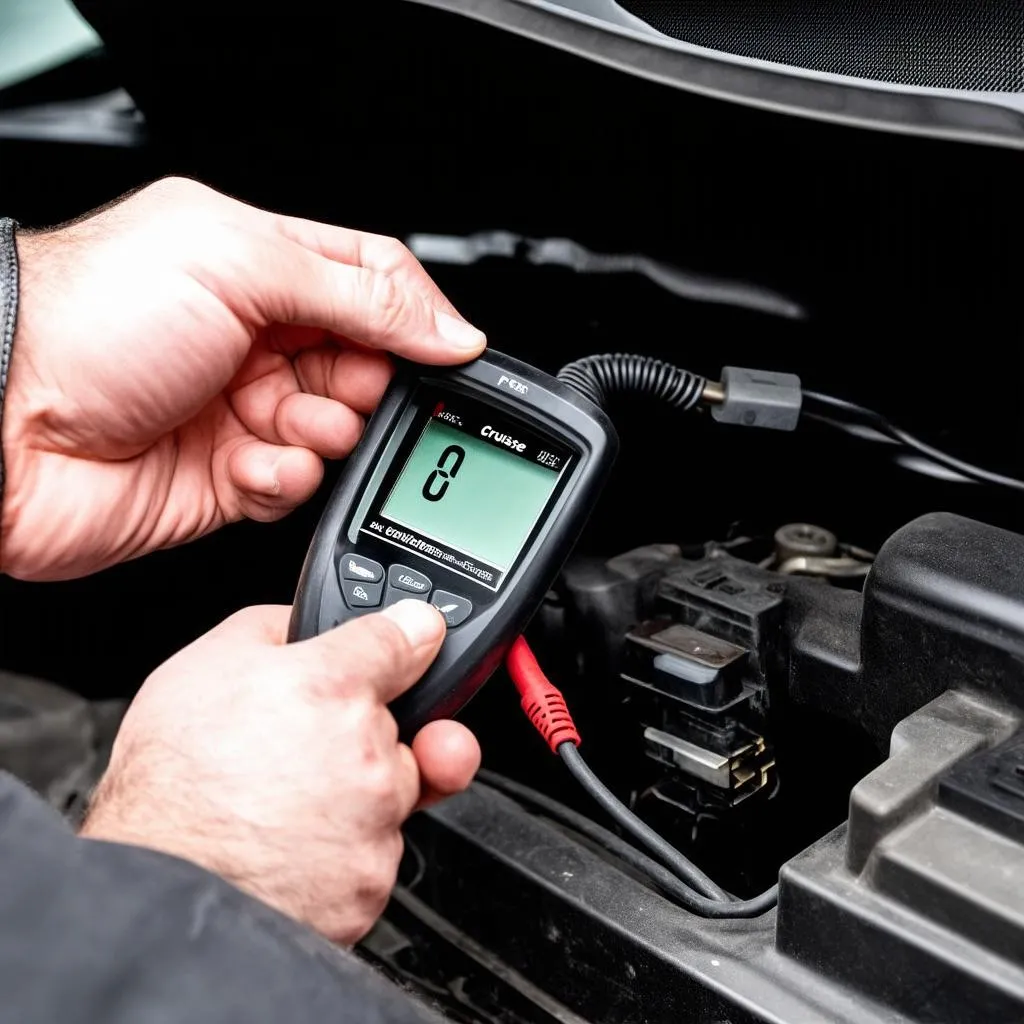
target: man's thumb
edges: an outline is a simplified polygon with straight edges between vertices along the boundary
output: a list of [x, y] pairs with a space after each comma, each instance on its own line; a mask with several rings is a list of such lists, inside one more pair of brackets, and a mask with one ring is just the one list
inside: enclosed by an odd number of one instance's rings
[[318, 646], [338, 668], [339, 678], [369, 684], [385, 704], [390, 702], [414, 684], [427, 669], [439, 650], [445, 634], [444, 620], [438, 611], [424, 601], [404, 600], [380, 612], [361, 617], [302, 643]]
[[410, 646], [415, 649], [427, 646], [437, 649], [445, 636], [445, 627], [444, 620], [437, 609], [423, 601], [408, 599], [399, 602], [384, 610], [381, 615], [397, 626]]

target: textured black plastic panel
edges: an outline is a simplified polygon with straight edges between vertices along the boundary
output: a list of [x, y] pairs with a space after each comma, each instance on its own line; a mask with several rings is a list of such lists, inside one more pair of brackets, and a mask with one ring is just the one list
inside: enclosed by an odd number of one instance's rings
[[872, 3], [824, 2], [817, 0], [620, 0], [620, 5], [666, 35], [710, 49], [826, 73], [925, 87], [965, 90], [1024, 92], [1024, 4], [987, 2], [964, 3], [959, 0], [924, 0], [920, 2]]

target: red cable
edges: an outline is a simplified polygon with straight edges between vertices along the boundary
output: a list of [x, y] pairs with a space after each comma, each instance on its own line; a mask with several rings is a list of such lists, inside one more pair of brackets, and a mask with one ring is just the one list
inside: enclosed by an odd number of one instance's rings
[[562, 694], [547, 678], [524, 637], [520, 636], [514, 642], [506, 657], [506, 667], [521, 698], [521, 705], [528, 718], [548, 744], [552, 752], [556, 752], [559, 745], [564, 742], [571, 742], [578, 747], [582, 741]]

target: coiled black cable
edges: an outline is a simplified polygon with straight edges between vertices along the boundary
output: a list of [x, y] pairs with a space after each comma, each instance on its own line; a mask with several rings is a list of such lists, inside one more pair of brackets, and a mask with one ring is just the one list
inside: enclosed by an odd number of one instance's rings
[[559, 371], [558, 379], [572, 387], [600, 407], [605, 409], [613, 396], [623, 394], [645, 395], [666, 403], [671, 407], [685, 411], [691, 409], [699, 402], [706, 384], [706, 378], [653, 357], [637, 354], [610, 353], [587, 356], [568, 364]]

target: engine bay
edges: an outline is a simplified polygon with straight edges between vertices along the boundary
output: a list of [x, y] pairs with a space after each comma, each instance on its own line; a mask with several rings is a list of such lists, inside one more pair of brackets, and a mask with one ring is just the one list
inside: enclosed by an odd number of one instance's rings
[[[465, 1019], [736, 1020], [1013, 1020], [1020, 1008], [1018, 884], [1022, 877], [1020, 668], [1024, 637], [1022, 536], [951, 512], [918, 515], [873, 547], [812, 522], [789, 522], [761, 531], [733, 522], [719, 537], [695, 543], [663, 538], [609, 556], [580, 552], [568, 562], [526, 635], [576, 717], [587, 761], [618, 798], [741, 902], [733, 910], [693, 906], [659, 865], [635, 847], [519, 723], [509, 680], [498, 678], [465, 713], [489, 752], [474, 791], [410, 823], [406, 872], [387, 923], [367, 940], [368, 955], [398, 979], [423, 990], [415, 937], [436, 957], [440, 931], [477, 965], [445, 988], [449, 1012], [464, 1013], [467, 976], [500, 1008], [510, 1000], [480, 980], [511, 985], [532, 1008], [520, 1017], [478, 1007]], [[925, 490], [953, 486], [970, 493], [984, 479], [1012, 506], [1016, 483], [954, 460], [871, 413], [867, 421], [892, 433], [887, 447], [870, 427], [843, 430], [844, 440], [894, 458], [894, 468]], [[657, 510], [684, 505], [691, 476], [685, 455]], [[605, 498], [618, 525], [629, 522], [629, 489], [613, 486]], [[647, 417], [632, 417], [628, 428], [645, 435], [661, 414], [648, 402]], [[800, 427], [808, 427], [821, 403], [834, 411], [842, 405], [814, 395]], [[718, 428], [677, 418], [676, 430]], [[439, 999], [438, 977], [425, 989]], [[615, 528], [600, 514], [598, 529]]]
[[[778, 907], [750, 917], [708, 917], [680, 905], [661, 868], [624, 836], [536, 737], [502, 669], [460, 715], [482, 741], [485, 768], [471, 791], [411, 820], [399, 889], [360, 954], [448, 1018], [465, 1024], [1014, 1021], [1024, 1018], [1024, 555], [1020, 397], [1018, 248], [1020, 153], [922, 136], [892, 135], [728, 105], [434, 6], [382, 1], [351, 12], [300, 3], [307, 20], [251, 12], [194, 30], [187, 4], [151, 10], [94, 0], [83, 4], [117, 57], [9, 99], [12, 112], [59, 100], [129, 88], [119, 142], [7, 137], [10, 212], [28, 224], [53, 224], [164, 173], [188, 173], [257, 204], [402, 237], [461, 311], [487, 331], [491, 345], [549, 373], [592, 353], [630, 351], [680, 364], [713, 380], [724, 363], [797, 374], [806, 387], [885, 414], [893, 423], [818, 405], [790, 432], [752, 430], [626, 395], [613, 408], [622, 454], [584, 534], [525, 634], [545, 672], [564, 694], [583, 738], [582, 753], [613, 794], [732, 895], [748, 901], [778, 886]], [[128, 700], [153, 667], [242, 605], [291, 602], [305, 551], [339, 471], [330, 465], [318, 496], [279, 524], [242, 523], [211, 538], [79, 581], [32, 586], [2, 578], [0, 765], [26, 779], [73, 820], [81, 813]], [[925, 441], [915, 448], [884, 428], [895, 423]], [[293, 158], [310, 137], [322, 140], [316, 159]], [[956, 461], [987, 469], [988, 478], [963, 473]], [[251, 61], [273, 39], [275, 60]], [[343, 91], [376, 103], [341, 103]]]
[[[747, 897], [779, 880], [779, 911], [749, 920], [708, 920], [679, 908], [595, 821], [601, 818], [536, 744], [493, 758], [471, 793], [411, 822], [407, 871], [388, 927], [430, 927], [438, 916], [520, 976], [538, 989], [591, 1020], [673, 1020], [686, 1008], [687, 1019], [1011, 1020], [1019, 1003], [1016, 965], [1002, 960], [1017, 944], [1021, 776], [1019, 660], [1024, 629], [1018, 576], [1002, 556], [1024, 554], [1022, 538], [949, 514], [934, 514], [902, 527], [869, 563], [866, 552], [792, 555], [792, 545], [833, 547], [835, 537], [810, 524], [787, 524], [765, 545], [745, 537], [707, 544], [701, 552], [654, 544], [607, 559], [572, 562], [529, 634], [541, 661], [554, 667], [577, 719], [590, 763], [624, 800], [728, 889]], [[563, 1020], [540, 1000], [525, 1016], [466, 1019]], [[371, 955], [397, 971], [379, 931], [367, 942]], [[693, 1015], [694, 988], [703, 986], [704, 1016]], [[812, 558], [815, 572], [796, 573], [792, 561]], [[753, 1003], [757, 1010], [745, 1016], [735, 1004]]]
[[[929, 448], [880, 417], [868, 424], [824, 418], [810, 402], [792, 433], [714, 422], [720, 384], [704, 381], [710, 407], [688, 413], [629, 394], [614, 404], [625, 455], [587, 530], [526, 632], [537, 658], [574, 713], [588, 763], [618, 799], [751, 912], [691, 907], [666, 869], [630, 841], [549, 754], [518, 710], [514, 688], [502, 669], [461, 714], [485, 748], [485, 766], [470, 792], [415, 817], [408, 826], [402, 875], [391, 906], [360, 952], [409, 991], [459, 1021], [586, 1021], [755, 1020], [1012, 1020], [1024, 1000], [1024, 971], [1017, 958], [1024, 920], [1018, 883], [1024, 879], [1024, 749], [1018, 735], [1024, 711], [1024, 536], [954, 512], [926, 512], [877, 540], [887, 509], [842, 506], [824, 492], [866, 460], [880, 480], [891, 474], [893, 501], [934, 501], [937, 493], [990, 502], [993, 519], [1013, 509], [1014, 489], [983, 482], [995, 473]], [[14, 676], [6, 688], [0, 743], [4, 766], [27, 778], [72, 820], [81, 814], [126, 702], [95, 683], [70, 690]], [[707, 456], [737, 447], [823, 450], [832, 457], [810, 476], [811, 507], [835, 507], [830, 523], [721, 518], [718, 535], [694, 540], [687, 511], [717, 498]], [[746, 474], [790, 475], [791, 467], [764, 461]], [[766, 488], [765, 508], [786, 506]]]
[[[772, 897], [756, 913], [704, 912], [682, 904], [663, 867], [629, 841], [550, 755], [520, 713], [512, 683], [501, 669], [461, 715], [482, 740], [485, 768], [470, 791], [409, 822], [402, 875], [390, 907], [360, 952], [409, 991], [460, 1022], [807, 1020], [1013, 1020], [1024, 1002], [1022, 886], [1024, 879], [1024, 749], [1018, 735], [1024, 708], [1024, 536], [980, 520], [1012, 520], [1017, 494], [998, 474], [933, 450], [881, 418], [844, 422], [806, 404], [797, 429], [758, 431], [714, 420], [718, 383], [704, 383], [715, 404], [688, 413], [634, 394], [614, 403], [624, 453], [586, 531], [525, 635], [573, 711], [589, 764], [617, 798], [740, 902]], [[127, 702], [121, 675], [135, 652], [128, 644], [111, 676], [61, 688], [12, 675], [0, 718], [0, 758], [74, 820], [81, 813]], [[125, 565], [101, 577], [159, 587], [183, 572], [177, 557], [144, 578]], [[287, 549], [296, 549], [327, 488], [309, 509], [269, 531]], [[934, 503], [973, 511], [921, 513], [884, 537], [884, 525], [902, 508]], [[849, 479], [871, 479], [886, 502], [846, 501], [841, 489]], [[276, 593], [292, 584], [278, 554], [265, 562]], [[738, 490], [760, 507], [760, 514], [728, 518]], [[776, 518], [800, 499], [817, 520]], [[47, 589], [65, 596], [98, 585], [84, 581]], [[48, 656], [66, 666], [75, 647], [58, 646]], [[717, 521], [717, 531], [700, 539], [693, 530]], [[144, 631], [132, 637], [139, 649], [152, 647]], [[9, 651], [27, 641], [8, 633]]]

